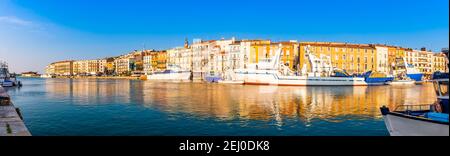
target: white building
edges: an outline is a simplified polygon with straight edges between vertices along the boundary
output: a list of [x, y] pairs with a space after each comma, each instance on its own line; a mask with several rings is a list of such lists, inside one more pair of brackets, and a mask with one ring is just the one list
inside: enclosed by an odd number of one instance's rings
[[153, 72], [152, 63], [152, 57], [149, 53], [148, 55], [143, 56], [143, 67], [144, 73], [145, 75], [149, 75]]
[[114, 60], [115, 68], [115, 73], [119, 75], [126, 75], [131, 74], [132, 69], [132, 65], [134, 65], [134, 56], [132, 54], [129, 54], [121, 56]]
[[107, 69], [107, 59], [99, 59], [98, 62], [98, 72], [102, 73], [100, 74], [105, 74]]
[[192, 65], [193, 54], [192, 49], [184, 47], [178, 47], [171, 49], [167, 50], [168, 64], [177, 65], [181, 67], [182, 69], [183, 70], [190, 71], [193, 67], [192, 68], [193, 64]]
[[421, 72], [425, 74], [432, 74], [432, 66], [433, 52], [423, 51], [414, 50], [412, 51], [406, 51], [406, 58], [405, 58], [408, 64], [411, 64], [415, 66]]
[[382, 46], [375, 46], [376, 50], [376, 56], [375, 69], [379, 72], [388, 73], [389, 71], [389, 66], [390, 68], [388, 61], [388, 47]]

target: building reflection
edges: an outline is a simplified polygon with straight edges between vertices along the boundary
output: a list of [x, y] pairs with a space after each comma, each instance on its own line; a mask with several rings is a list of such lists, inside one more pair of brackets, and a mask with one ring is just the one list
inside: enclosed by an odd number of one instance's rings
[[435, 96], [431, 84], [418, 85], [411, 87], [375, 86], [347, 87], [305, 87], [251, 86], [196, 83], [180, 83], [122, 80], [82, 79], [47, 79], [46, 88], [49, 98], [62, 99], [66, 98], [75, 104], [84, 105], [119, 104], [139, 105], [164, 112], [170, 115], [180, 113], [185, 113], [200, 118], [217, 118], [221, 120], [239, 120], [245, 122], [245, 120], [257, 120], [273, 122], [277, 125], [282, 125], [284, 120], [291, 118], [297, 118], [307, 123], [313, 120], [325, 120], [333, 122], [339, 122], [346, 117], [357, 117], [382, 118], [379, 109], [383, 104], [393, 109], [398, 105], [409, 104], [428, 104], [434, 102]]

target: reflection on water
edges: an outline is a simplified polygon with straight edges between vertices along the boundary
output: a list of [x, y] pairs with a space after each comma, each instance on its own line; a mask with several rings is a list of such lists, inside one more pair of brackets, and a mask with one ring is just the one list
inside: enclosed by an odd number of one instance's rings
[[[213, 123], [233, 123], [239, 120], [238, 127], [242, 128], [249, 124], [259, 123], [250, 131], [258, 131], [258, 127], [264, 127], [264, 123], [278, 127], [275, 131], [261, 134], [277, 135], [280, 129], [286, 130], [291, 126], [302, 129], [305, 133], [297, 135], [330, 135], [328, 134], [304, 134], [310, 131], [315, 131], [305, 127], [314, 126], [318, 121], [325, 124], [338, 123], [341, 127], [343, 123], [349, 127], [345, 131], [353, 130], [351, 126], [360, 124], [367, 120], [376, 122], [379, 130], [384, 129], [379, 108], [385, 104], [393, 109], [396, 105], [409, 104], [426, 104], [435, 102], [435, 97], [432, 84], [398, 87], [387, 86], [353, 87], [306, 87], [234, 85], [195, 83], [172, 83], [130, 80], [82, 79], [24, 79], [24, 87], [19, 90], [9, 91], [19, 99], [23, 98], [20, 93], [30, 93], [43, 87], [45, 93], [36, 96], [45, 96], [46, 100], [60, 101], [78, 109], [82, 109], [76, 106], [90, 106], [95, 108], [97, 113], [104, 108], [99, 106], [111, 104], [131, 105], [137, 109], [150, 109], [162, 114], [164, 120], [177, 122], [182, 114], [195, 121]], [[229, 134], [211, 132], [212, 128], [196, 134], [217, 135], [215, 134]], [[131, 120], [136, 114], [127, 113], [117, 115]], [[296, 134], [297, 129], [293, 129], [289, 134]], [[374, 135], [384, 135], [386, 132], [381, 132]], [[316, 133], [322, 133], [327, 130], [324, 130]], [[33, 84], [38, 86], [32, 88]], [[144, 134], [155, 134], [149, 132]], [[181, 135], [188, 135], [180, 132]], [[336, 131], [337, 135], [342, 134]]]

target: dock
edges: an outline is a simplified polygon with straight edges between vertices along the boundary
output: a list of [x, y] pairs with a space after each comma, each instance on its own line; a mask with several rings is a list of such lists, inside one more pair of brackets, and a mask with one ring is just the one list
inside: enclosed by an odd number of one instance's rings
[[4, 88], [0, 86], [0, 136], [31, 136], [31, 134], [25, 125], [19, 109], [14, 106], [9, 96]]

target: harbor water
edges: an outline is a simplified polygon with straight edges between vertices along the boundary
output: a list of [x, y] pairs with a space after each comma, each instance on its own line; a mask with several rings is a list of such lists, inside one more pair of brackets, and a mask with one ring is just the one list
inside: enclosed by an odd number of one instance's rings
[[23, 84], [22, 88], [8, 88], [7, 90], [15, 106], [20, 108], [26, 125], [33, 136], [48, 135], [121, 135], [134, 136], [151, 135], [176, 136], [180, 135], [225, 136], [245, 135], [284, 136], [324, 136], [349, 135], [380, 136], [388, 134], [378, 107], [386, 105], [393, 109], [396, 105], [411, 104], [429, 104], [435, 102], [436, 97], [431, 83], [420, 85], [408, 86], [308, 87], [237, 85], [231, 85], [204, 83], [179, 83], [116, 79], [60, 79], [20, 78]]

